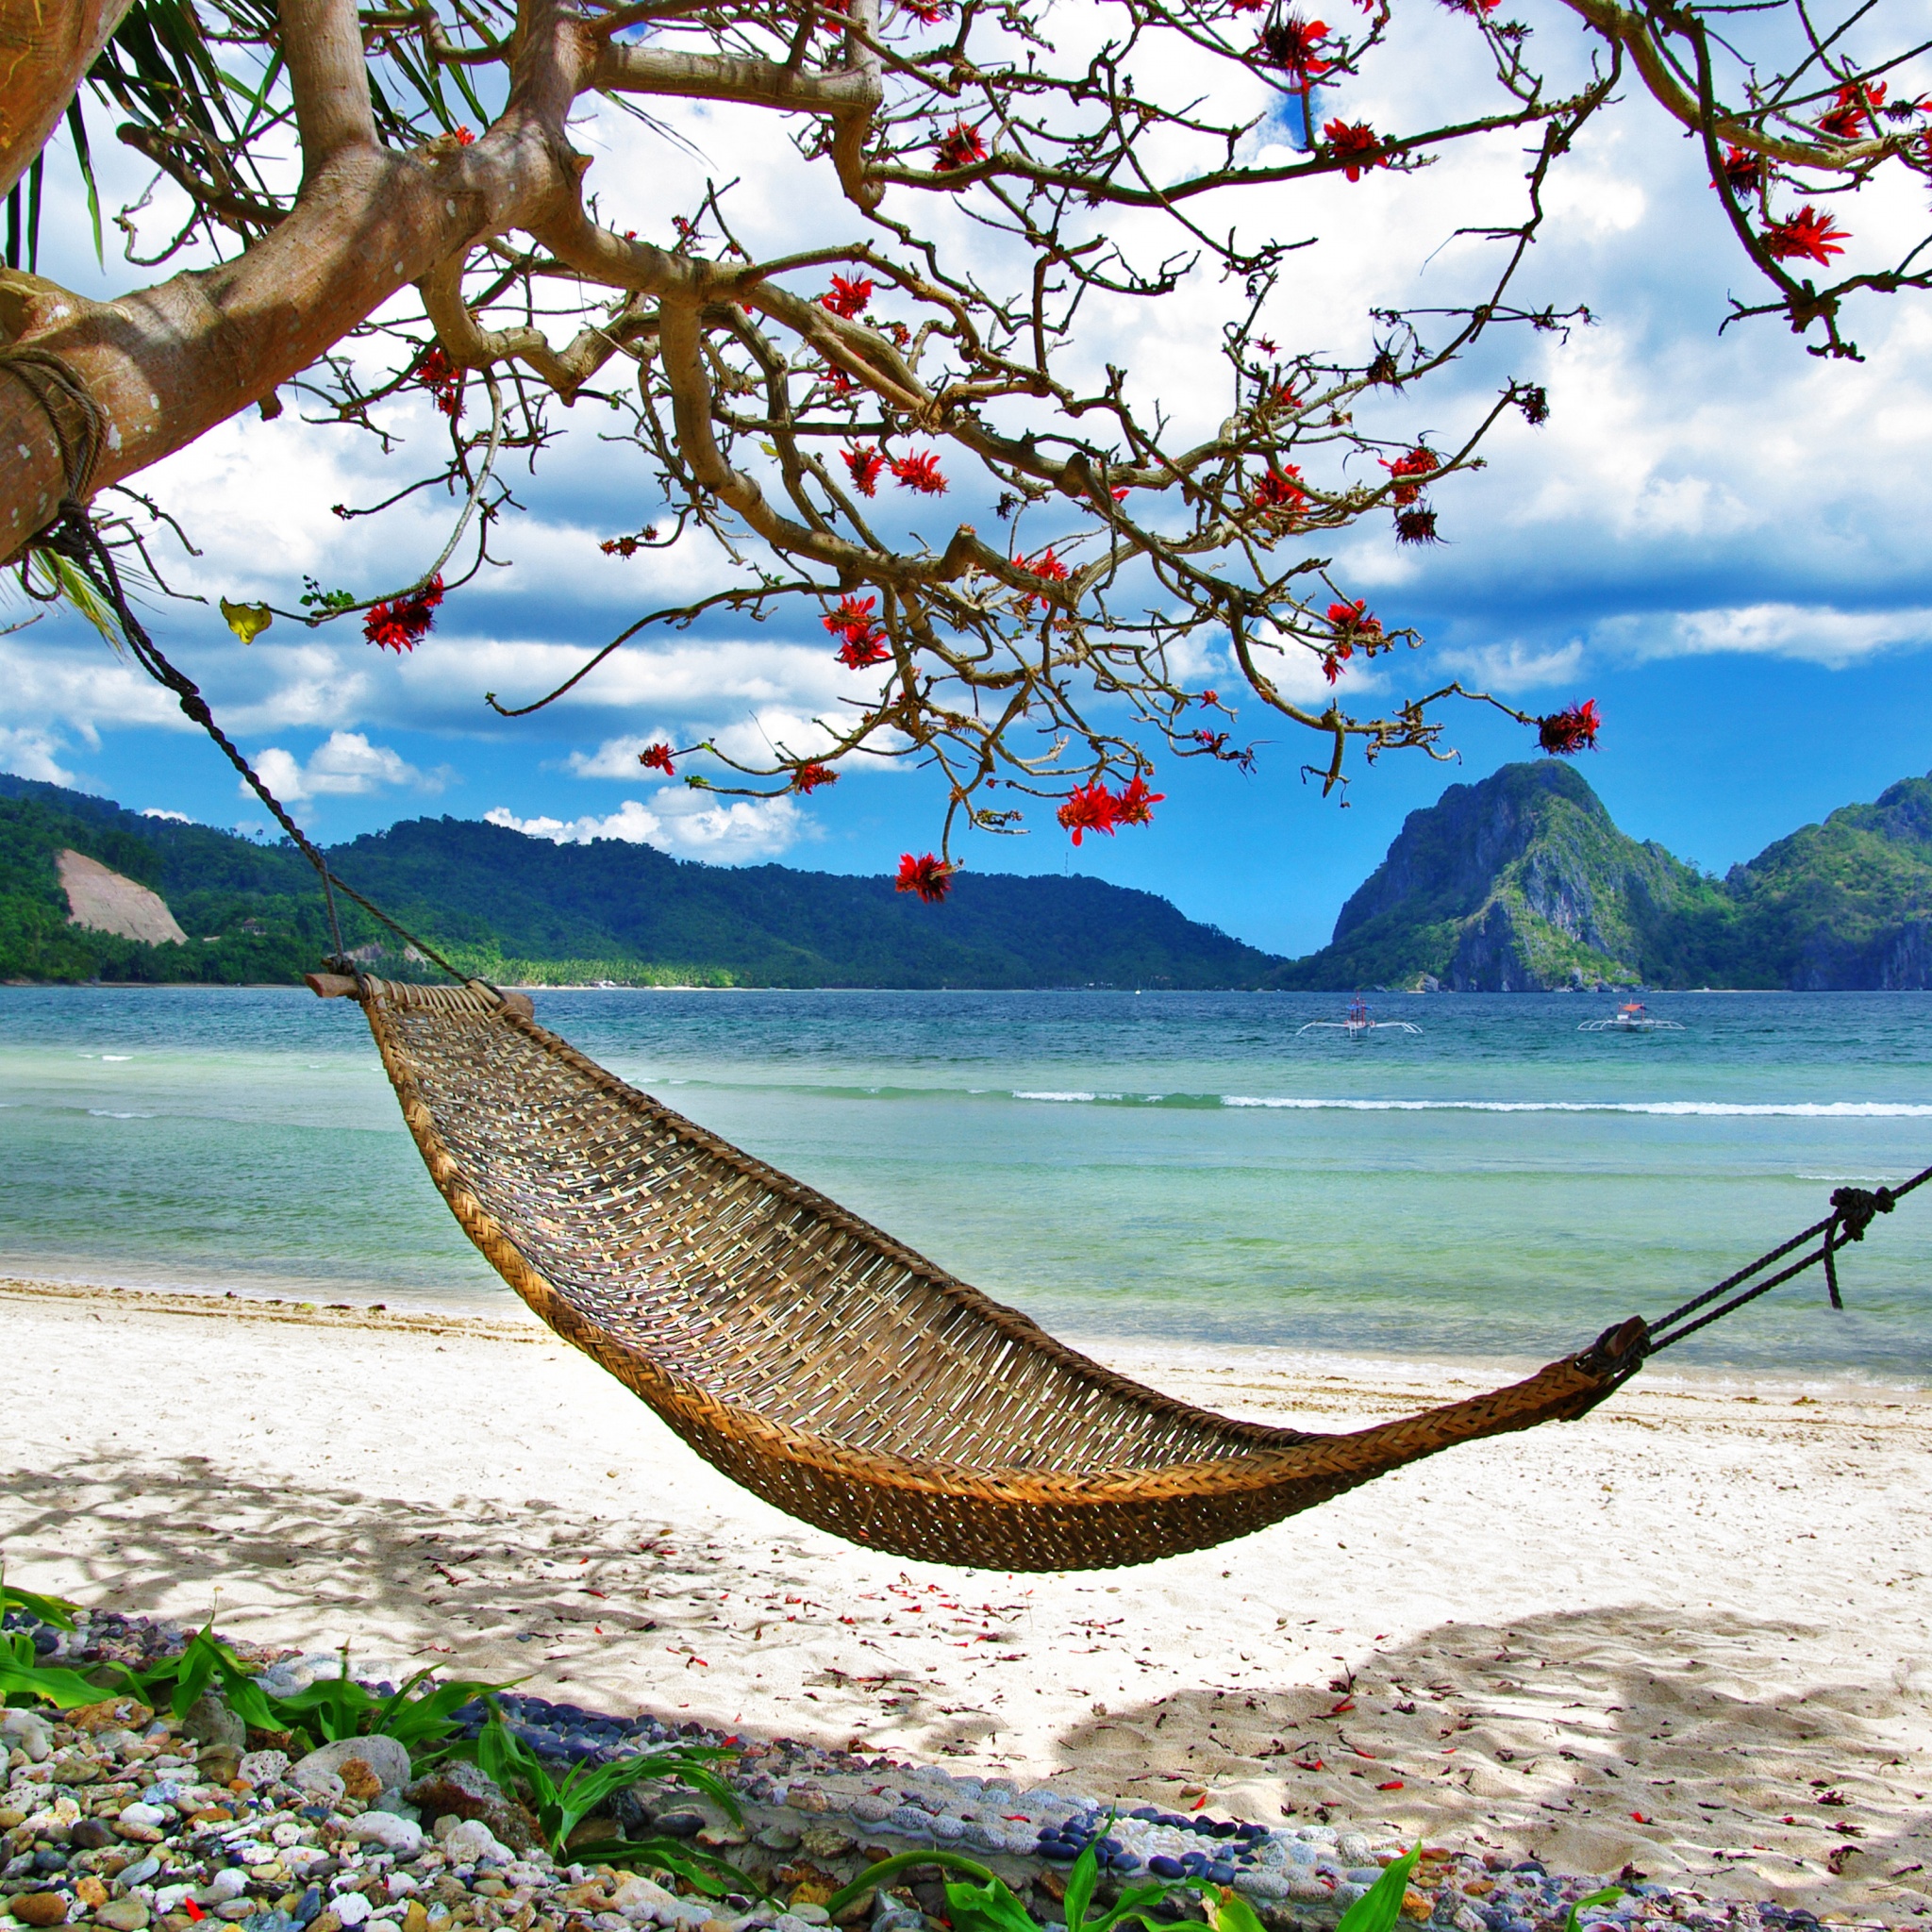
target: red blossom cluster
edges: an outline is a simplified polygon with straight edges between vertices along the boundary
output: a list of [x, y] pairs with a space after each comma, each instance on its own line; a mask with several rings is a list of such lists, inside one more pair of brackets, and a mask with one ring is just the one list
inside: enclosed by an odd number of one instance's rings
[[938, 24], [948, 16], [951, 7], [943, 0], [900, 0], [901, 8], [924, 25], [930, 26]]
[[452, 137], [459, 147], [467, 147], [475, 142], [475, 137], [473, 131], [465, 125], [458, 125], [452, 132]]
[[365, 617], [365, 639], [372, 643], [402, 653], [412, 649], [433, 627], [435, 611], [444, 598], [443, 581], [440, 573], [420, 588], [399, 597], [375, 603]]
[[832, 313], [846, 319], [856, 318], [865, 311], [874, 291], [874, 284], [871, 279], [859, 277], [850, 278], [834, 274], [831, 278], [831, 290], [818, 298], [820, 306]]
[[1496, 9], [1501, 0], [1442, 0], [1442, 4], [1450, 10], [1458, 12], [1479, 19], [1485, 17]]
[[847, 447], [841, 453], [858, 492], [867, 497], [875, 495], [877, 482], [886, 466], [886, 458], [874, 446]]
[[645, 747], [639, 753], [639, 762], [642, 767], [662, 772], [667, 776], [675, 776], [674, 750], [667, 742], [658, 741]]
[[1304, 22], [1298, 15], [1291, 13], [1267, 23], [1249, 57], [1261, 63], [1284, 69], [1291, 75], [1291, 92], [1307, 92], [1315, 78], [1329, 71], [1335, 63], [1320, 55], [1319, 50], [1327, 34], [1326, 23], [1321, 20]]
[[816, 761], [807, 761], [793, 768], [791, 778], [791, 790], [808, 794], [821, 787], [837, 783], [839, 774], [826, 765]]
[[1433, 475], [1441, 466], [1440, 458], [1424, 445], [1419, 445], [1394, 460], [1381, 459], [1381, 466], [1397, 481], [1392, 500], [1399, 508], [1412, 505], [1419, 500], [1423, 485], [1417, 479]]
[[1337, 118], [1325, 123], [1323, 131], [1324, 139], [1332, 154], [1338, 158], [1346, 160], [1345, 175], [1350, 183], [1357, 181], [1372, 168], [1387, 165], [1387, 156], [1383, 152], [1379, 139], [1370, 125], [1364, 123], [1348, 124]]
[[[1045, 582], [1060, 582], [1068, 579], [1070, 573], [1065, 563], [1058, 558], [1056, 550], [1050, 545], [1034, 558], [1016, 558], [1014, 561], [1018, 568]], [[1023, 598], [1022, 610], [1030, 611], [1037, 600], [1033, 595]]]
[[1596, 703], [1592, 698], [1538, 720], [1540, 747], [1546, 753], [1555, 756], [1573, 756], [1586, 749], [1595, 750], [1601, 721]]
[[1838, 90], [1833, 106], [1817, 123], [1820, 131], [1834, 139], [1850, 142], [1859, 139], [1873, 112], [1883, 106], [1888, 91], [1886, 82], [1871, 82], [1862, 87], [1856, 83], [1843, 85]]
[[431, 392], [438, 409], [453, 421], [459, 417], [463, 407], [462, 398], [463, 371], [452, 362], [440, 345], [433, 345], [418, 364], [417, 378]]
[[956, 172], [987, 158], [987, 151], [978, 130], [964, 122], [958, 124], [939, 139], [933, 169], [937, 173]]
[[851, 670], [865, 669], [886, 660], [890, 655], [886, 632], [874, 616], [877, 598], [847, 595], [822, 621], [826, 631], [843, 639], [835, 656]]
[[1323, 654], [1323, 670], [1327, 682], [1332, 685], [1338, 681], [1343, 663], [1352, 658], [1358, 645], [1371, 655], [1383, 640], [1383, 629], [1379, 620], [1368, 610], [1364, 599], [1348, 601], [1339, 600], [1330, 604], [1325, 614], [1334, 634], [1334, 641]]
[[1060, 825], [1069, 830], [1074, 846], [1081, 845], [1085, 832], [1091, 831], [1111, 836], [1119, 826], [1150, 824], [1153, 806], [1164, 800], [1164, 795], [1149, 791], [1143, 775], [1137, 774], [1120, 792], [1110, 792], [1099, 779], [1076, 788], [1061, 804], [1056, 815]]
[[1743, 197], [1756, 193], [1763, 179], [1762, 158], [1755, 153], [1733, 143], [1726, 146], [1723, 163], [1723, 173], [1725, 180], [1735, 194]]
[[1297, 465], [1289, 464], [1278, 467], [1271, 467], [1257, 484], [1252, 498], [1254, 507], [1264, 511], [1293, 515], [1306, 504], [1307, 496], [1301, 483], [1301, 470]]
[[658, 534], [656, 526], [647, 526], [636, 535], [628, 534], [601, 541], [598, 547], [602, 553], [627, 558], [655, 541]]
[[1795, 216], [1771, 225], [1762, 236], [1764, 250], [1775, 259], [1807, 258], [1827, 267], [1832, 257], [1844, 253], [1842, 243], [1850, 239], [1849, 232], [1836, 227], [1831, 217], [1807, 203]]
[[910, 853], [902, 854], [894, 889], [899, 892], [915, 891], [921, 899], [929, 903], [942, 902], [949, 892], [958, 866], [943, 861], [931, 853], [916, 858]]
[[1419, 507], [1397, 511], [1395, 518], [1395, 533], [1398, 545], [1424, 545], [1440, 541], [1437, 530], [1437, 513], [1432, 509]]
[[949, 485], [938, 467], [938, 456], [930, 451], [922, 451], [904, 458], [891, 459], [890, 470], [900, 486], [923, 494], [937, 495], [946, 493]]

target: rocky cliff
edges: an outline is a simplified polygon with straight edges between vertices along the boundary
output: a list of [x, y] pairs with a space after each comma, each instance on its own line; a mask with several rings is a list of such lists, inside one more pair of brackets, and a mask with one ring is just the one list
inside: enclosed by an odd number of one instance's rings
[[1564, 985], [1640, 983], [1674, 954], [1674, 930], [1690, 912], [1724, 905], [1724, 890], [1654, 843], [1639, 843], [1621, 832], [1576, 768], [1550, 761], [1507, 766], [1478, 784], [1451, 786], [1435, 806], [1410, 814], [1380, 867], [1343, 907], [1330, 946], [1288, 969], [1280, 983], [1297, 987], [1413, 986], [1427, 977], [1458, 991], [1535, 991]]

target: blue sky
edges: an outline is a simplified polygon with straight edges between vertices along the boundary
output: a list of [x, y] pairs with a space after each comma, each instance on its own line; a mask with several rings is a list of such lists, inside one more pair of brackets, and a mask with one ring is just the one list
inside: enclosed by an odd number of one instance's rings
[[[1402, 430], [1447, 440], [1510, 372], [1549, 386], [1551, 424], [1505, 427], [1483, 472], [1439, 491], [1443, 546], [1398, 553], [1380, 522], [1337, 542], [1335, 570], [1389, 622], [1421, 628], [1428, 650], [1382, 664], [1361, 706], [1460, 675], [1534, 711], [1594, 695], [1607, 720], [1601, 750], [1581, 763], [1623, 828], [1718, 872], [1829, 809], [1932, 765], [1932, 583], [1924, 454], [1932, 432], [1932, 310], [1914, 299], [1871, 304], [1854, 319], [1865, 362], [1824, 364], [1774, 324], [1717, 333], [1729, 291], [1749, 291], [1751, 271], [1725, 238], [1695, 153], [1641, 101], [1626, 101], [1588, 137], [1559, 180], [1525, 289], [1539, 299], [1588, 303], [1599, 320], [1568, 339], [1517, 337], [1410, 402]], [[491, 717], [481, 693], [533, 695], [641, 610], [727, 581], [723, 565], [692, 549], [664, 560], [605, 558], [595, 541], [650, 520], [654, 506], [641, 461], [584, 425], [518, 492], [530, 510], [504, 534], [514, 567], [451, 599], [432, 638], [402, 663], [348, 634], [274, 631], [245, 653], [205, 607], [159, 606], [154, 626], [316, 834], [330, 841], [425, 811], [604, 826], [691, 857], [876, 872], [937, 841], [940, 800], [917, 773], [855, 775], [799, 808], [705, 819], [700, 799], [641, 784], [634, 748], [653, 737], [757, 731], [836, 699], [839, 676], [806, 614], [761, 628], [734, 620], [624, 651], [577, 702], [518, 723]], [[1191, 915], [1278, 951], [1315, 947], [1409, 810], [1532, 748], [1522, 730], [1474, 708], [1445, 713], [1459, 766], [1400, 754], [1357, 774], [1344, 808], [1298, 775], [1318, 746], [1250, 705], [1241, 730], [1265, 741], [1256, 774], [1164, 762], [1156, 824], [1072, 850], [1056, 828], [1015, 841], [973, 838], [958, 855], [974, 867], [1085, 872], [1168, 894]], [[225, 426], [144, 478], [206, 552], [174, 573], [187, 589], [292, 604], [305, 571], [369, 591], [409, 579], [439, 546], [449, 514], [441, 505], [344, 528], [328, 505], [374, 499], [400, 471], [340, 430], [307, 428], [290, 412]], [[217, 753], [82, 627], [56, 619], [1, 640], [0, 766], [224, 825], [258, 822]], [[1499, 143], [1408, 181], [1329, 182], [1283, 210], [1284, 231], [1323, 236], [1283, 294], [1277, 331], [1288, 343], [1357, 344], [1371, 301], [1442, 299], [1476, 267], [1471, 247], [1436, 252], [1456, 224], [1509, 202], [1516, 150]], [[748, 181], [741, 215], [751, 239], [845, 230], [778, 127], [693, 106], [680, 122], [701, 157], [666, 157], [630, 125], [596, 129], [600, 190], [658, 225], [726, 146]], [[1208, 285], [1113, 323], [1101, 350], [1182, 418], [1217, 408], [1218, 391], [1190, 384], [1223, 295]], [[1470, 58], [1457, 21], [1442, 13], [1354, 94], [1353, 110], [1399, 125]], [[71, 190], [51, 188], [48, 273], [91, 293], [137, 284], [125, 264], [97, 271]], [[1840, 218], [1873, 251], [1924, 222], [1917, 193], [1869, 192]], [[146, 186], [123, 152], [106, 187], [110, 208]], [[1577, 36], [1567, 16], [1524, 9], [1553, 44]], [[395, 417], [405, 436], [433, 438], [437, 420], [419, 407]], [[974, 509], [948, 499], [940, 529]]]

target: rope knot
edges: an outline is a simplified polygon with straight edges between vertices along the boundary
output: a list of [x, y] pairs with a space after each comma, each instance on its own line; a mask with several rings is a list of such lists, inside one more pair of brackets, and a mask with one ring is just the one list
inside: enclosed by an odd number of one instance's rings
[[1834, 1190], [1829, 1200], [1841, 1230], [1840, 1241], [1860, 1241], [1875, 1214], [1892, 1212], [1896, 1198], [1889, 1188], [1882, 1187], [1873, 1192], [1851, 1186]]

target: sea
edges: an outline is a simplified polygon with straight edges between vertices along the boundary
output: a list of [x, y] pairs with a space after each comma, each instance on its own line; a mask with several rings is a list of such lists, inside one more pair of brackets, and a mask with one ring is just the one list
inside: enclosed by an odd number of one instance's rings
[[[1654, 993], [1648, 1011], [1682, 1030], [1583, 1031], [1617, 1003], [1592, 994], [1381, 996], [1373, 1032], [1350, 1038], [1340, 996], [1103, 991], [964, 992], [537, 991], [537, 1016], [623, 1077], [843, 1204], [1074, 1342], [1378, 1358], [1550, 1359], [1632, 1313], [1657, 1316], [1824, 1214], [1833, 1187], [1897, 1182], [1932, 1162], [1932, 1000], [1922, 994]], [[423, 1171], [357, 1007], [293, 990], [0, 987], [0, 1274], [139, 1287], [507, 1311], [510, 1294], [462, 1236]], [[1924, 1386], [1932, 1377], [1932, 1185], [1841, 1257], [1842, 1312], [1814, 1271], [1683, 1344], [1670, 1359], [1692, 1371]]]

